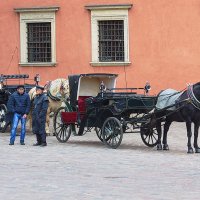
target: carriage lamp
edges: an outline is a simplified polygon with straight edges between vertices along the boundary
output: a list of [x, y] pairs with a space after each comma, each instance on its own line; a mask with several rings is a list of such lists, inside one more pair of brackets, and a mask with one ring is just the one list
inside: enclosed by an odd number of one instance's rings
[[150, 89], [151, 91], [151, 87], [149, 82], [147, 81], [145, 86], [144, 89], [146, 94], [150, 93], [149, 92]]
[[103, 82], [102, 80], [99, 88], [101, 93], [101, 97], [103, 98], [103, 93], [106, 89], [106, 87], [104, 83]]
[[34, 80], [36, 83], [37, 86], [40, 81], [40, 75], [38, 74], [36, 74], [34, 78]]

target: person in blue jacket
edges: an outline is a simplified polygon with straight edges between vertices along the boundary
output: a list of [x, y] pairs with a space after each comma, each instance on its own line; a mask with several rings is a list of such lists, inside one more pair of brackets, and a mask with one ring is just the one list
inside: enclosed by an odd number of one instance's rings
[[21, 145], [25, 145], [24, 140], [25, 140], [26, 128], [26, 122], [27, 116], [30, 110], [30, 98], [28, 94], [25, 91], [24, 85], [20, 85], [17, 87], [17, 91], [12, 94], [9, 99], [7, 105], [8, 109], [8, 113], [9, 112], [13, 114], [12, 125], [10, 136], [10, 141], [9, 145], [14, 145], [16, 135], [17, 127], [20, 120], [21, 122], [21, 126], [20, 143]]
[[36, 133], [36, 138], [37, 142], [33, 145], [36, 146], [43, 146], [41, 147], [47, 146], [46, 137], [45, 125], [46, 121], [46, 117], [49, 101], [47, 95], [43, 92], [45, 87], [37, 85], [36, 88], [36, 96], [33, 102], [32, 121], [32, 130], [35, 135]]

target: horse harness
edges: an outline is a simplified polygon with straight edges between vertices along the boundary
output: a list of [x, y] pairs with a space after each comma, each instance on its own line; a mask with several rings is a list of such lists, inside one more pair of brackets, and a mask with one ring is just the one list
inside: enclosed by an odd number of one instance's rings
[[200, 110], [200, 102], [195, 96], [193, 90], [193, 85], [190, 85], [189, 83], [187, 92], [188, 98], [189, 100], [192, 105], [199, 110]]
[[[158, 113], [164, 111], [162, 110], [167, 110], [167, 109], [172, 107], [175, 106], [176, 108], [175, 110], [171, 111], [163, 117], [166, 117], [172, 114], [177, 112], [178, 113], [180, 118], [184, 121], [184, 120], [180, 112], [178, 112], [179, 110], [185, 106], [185, 105], [190, 103], [191, 104], [196, 108], [199, 110], [200, 110], [200, 101], [198, 101], [198, 100], [195, 96], [193, 90], [193, 85], [189, 84], [186, 88], [176, 93], [184, 92], [183, 91], [185, 90], [187, 93], [187, 97], [189, 97], [183, 100], [180, 100], [180, 96], [175, 102], [175, 104], [168, 106], [160, 110], [155, 111], [158, 112]], [[164, 118], [162, 117], [164, 116], [160, 117], [160, 119]]]
[[183, 90], [178, 92], [179, 93], [184, 91], [185, 90], [187, 93], [187, 97], [189, 97], [183, 100], [180, 100], [181, 95], [178, 99], [177, 99], [174, 105], [171, 105], [167, 107], [172, 107], [174, 106], [178, 109], [175, 109], [175, 112], [179, 110], [187, 104], [190, 103], [196, 108], [200, 110], [200, 102], [195, 96], [193, 90], [193, 85], [191, 84], [190, 83], [187, 87], [187, 91], [186, 88]]
[[188, 84], [186, 92], [187, 92], [187, 96], [189, 97], [183, 100], [180, 100], [180, 96], [177, 100], [175, 104], [176, 108], [175, 111], [170, 112], [168, 115], [170, 115], [176, 112], [178, 113], [179, 117], [184, 121], [184, 120], [180, 112], [177, 112], [178, 111], [185, 106], [185, 105], [190, 103], [191, 104], [196, 108], [199, 110], [200, 110], [200, 103], [196, 97], [195, 96], [193, 90], [193, 86], [192, 84]]
[[[48, 84], [48, 85], [45, 86], [46, 88], [48, 98], [49, 96], [52, 100], [57, 101], [61, 101], [61, 98], [57, 97], [52, 95], [50, 91], [50, 88], [52, 84], [52, 81], [51, 80]], [[63, 81], [61, 81], [60, 91], [61, 90], [65, 89], [64, 88]]]

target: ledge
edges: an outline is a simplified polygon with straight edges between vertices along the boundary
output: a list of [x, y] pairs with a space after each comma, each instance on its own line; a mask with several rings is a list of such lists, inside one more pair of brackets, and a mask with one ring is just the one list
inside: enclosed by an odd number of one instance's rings
[[105, 5], [107, 4], [103, 4], [101, 5], [87, 5], [86, 4], [85, 9], [90, 10], [103, 10], [118, 9], [129, 9], [134, 5], [132, 4], [109, 4]]
[[30, 67], [28, 66], [35, 67], [55, 67], [57, 63], [54, 63], [50, 62], [52, 63], [19, 63], [20, 66], [27, 67], [25, 66]]
[[54, 11], [54, 12], [59, 10], [59, 7], [58, 6], [54, 6], [52, 7], [37, 7], [23, 8], [14, 8], [14, 11], [18, 13], [27, 12], [47, 12]]
[[90, 65], [93, 66], [127, 66], [131, 64], [131, 62], [90, 62]]

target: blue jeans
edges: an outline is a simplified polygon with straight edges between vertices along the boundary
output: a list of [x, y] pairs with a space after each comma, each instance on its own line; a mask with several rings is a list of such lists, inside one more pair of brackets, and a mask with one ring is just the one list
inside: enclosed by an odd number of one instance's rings
[[26, 118], [23, 118], [23, 115], [16, 113], [14, 113], [12, 127], [10, 137], [10, 143], [14, 143], [16, 135], [17, 127], [20, 119], [21, 121], [21, 130], [20, 139], [20, 143], [23, 143], [25, 138], [26, 130]]

